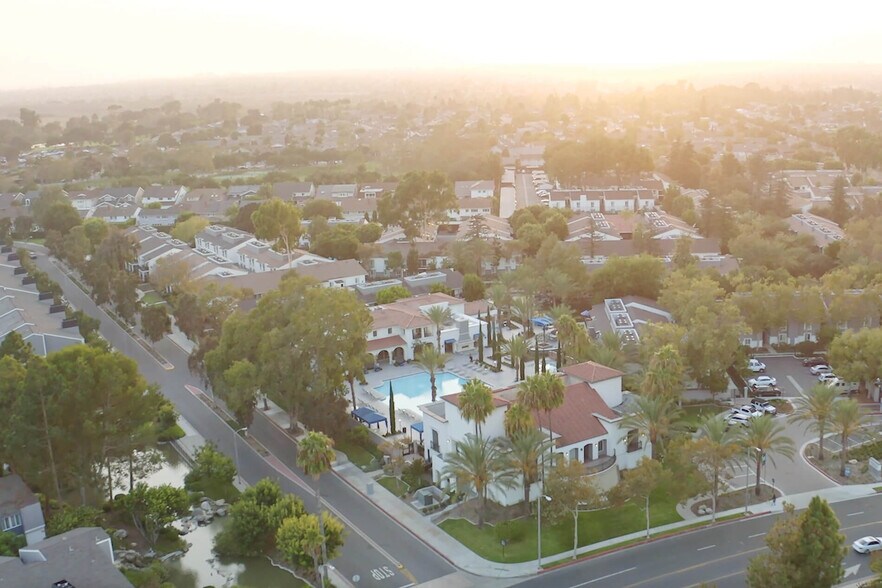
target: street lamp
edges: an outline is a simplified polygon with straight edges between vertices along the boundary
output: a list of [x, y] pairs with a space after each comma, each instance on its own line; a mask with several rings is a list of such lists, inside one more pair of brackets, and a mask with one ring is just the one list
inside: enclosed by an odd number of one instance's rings
[[541, 509], [542, 499], [549, 502], [553, 499], [549, 496], [541, 494], [537, 498], [537, 546], [538, 544], [537, 553], [537, 566], [540, 572], [542, 568], [541, 561], [542, 554], [541, 539]]
[[239, 469], [238, 444], [239, 433], [244, 431], [247, 435], [247, 427], [243, 427], [239, 429], [234, 431], [234, 455], [237, 479], [241, 484], [242, 478]]
[[761, 454], [763, 453], [761, 449], [754, 447], [752, 448], [748, 446], [746, 449], [746, 457], [747, 457], [745, 473], [745, 509], [744, 514], [747, 515], [749, 511], [748, 512], [749, 502], [749, 475], [751, 467], [750, 458], [750, 450], [753, 449]]

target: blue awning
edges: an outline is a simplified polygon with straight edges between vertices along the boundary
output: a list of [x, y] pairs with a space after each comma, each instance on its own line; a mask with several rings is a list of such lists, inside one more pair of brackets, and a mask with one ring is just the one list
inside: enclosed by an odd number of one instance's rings
[[448, 339], [443, 342], [446, 344], [454, 344], [456, 343], [456, 339]]
[[585, 318], [591, 318], [591, 314], [590, 311], [586, 310], [580, 313], [581, 316]]
[[369, 425], [378, 424], [382, 422], [388, 423], [387, 418], [368, 407], [361, 407], [352, 411], [351, 413], [354, 418]]
[[553, 320], [549, 317], [545, 316], [539, 316], [541, 317], [536, 317], [532, 319], [533, 324], [540, 327], [546, 327], [550, 326], [554, 324]]
[[413, 423], [415, 424], [411, 425], [411, 429], [419, 432], [422, 433], [424, 432], [424, 425], [422, 421], [421, 422]]

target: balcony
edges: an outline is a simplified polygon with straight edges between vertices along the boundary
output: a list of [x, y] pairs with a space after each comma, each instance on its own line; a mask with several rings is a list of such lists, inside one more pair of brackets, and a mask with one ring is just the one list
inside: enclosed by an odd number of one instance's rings
[[603, 471], [615, 465], [616, 461], [616, 456], [614, 455], [604, 455], [600, 456], [596, 459], [588, 461], [583, 463], [586, 475], [592, 475]]

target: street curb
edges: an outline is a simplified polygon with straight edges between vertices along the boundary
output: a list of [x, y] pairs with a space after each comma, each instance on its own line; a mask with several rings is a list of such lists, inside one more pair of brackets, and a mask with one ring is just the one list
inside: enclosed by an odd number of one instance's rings
[[575, 559], [567, 562], [554, 565], [543, 569], [538, 572], [539, 575], [584, 562], [638, 546], [661, 541], [675, 537], [687, 535], [694, 532], [702, 531], [744, 521], [749, 519], [767, 515], [774, 512], [770, 510], [754, 513], [729, 520], [698, 526], [683, 530], [674, 530], [664, 535], [618, 546], [614, 546], [609, 549], [581, 557]]

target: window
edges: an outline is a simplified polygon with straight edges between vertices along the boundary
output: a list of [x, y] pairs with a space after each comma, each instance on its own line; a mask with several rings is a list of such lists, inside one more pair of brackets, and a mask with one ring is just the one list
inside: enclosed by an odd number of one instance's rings
[[373, 331], [372, 332], [372, 336], [375, 337], [377, 336], [377, 331], [375, 330]]
[[436, 452], [440, 453], [439, 436], [437, 430], [433, 429], [431, 431], [432, 435], [431, 436], [431, 449]]
[[2, 528], [3, 531], [8, 531], [11, 529], [22, 526], [22, 521], [21, 517], [19, 513], [15, 513], [15, 514], [8, 516], [3, 517]]
[[388, 328], [387, 330], [387, 334], [390, 335], [392, 334], [392, 328]]
[[598, 456], [602, 456], [606, 454], [607, 442], [606, 440], [600, 440], [597, 445], [598, 449]]

